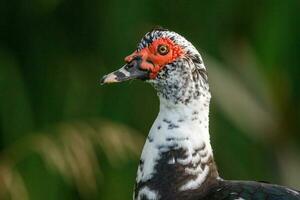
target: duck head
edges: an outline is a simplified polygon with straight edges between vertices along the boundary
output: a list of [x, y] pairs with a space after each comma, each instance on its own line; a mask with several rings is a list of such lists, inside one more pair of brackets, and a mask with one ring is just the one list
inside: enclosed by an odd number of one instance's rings
[[172, 100], [176, 103], [181, 102], [186, 103], [200, 95], [202, 91], [208, 92], [208, 86], [206, 69], [202, 60], [201, 56], [195, 47], [187, 40], [182, 36], [175, 32], [160, 28], [158, 29], [154, 29], [147, 33], [145, 35], [138, 44], [136, 50], [130, 55], [125, 57], [125, 65], [119, 69], [111, 73], [104, 76], [101, 81], [101, 84], [121, 82], [133, 79], [139, 79], [151, 83], [158, 92], [159, 95], [168, 99]]

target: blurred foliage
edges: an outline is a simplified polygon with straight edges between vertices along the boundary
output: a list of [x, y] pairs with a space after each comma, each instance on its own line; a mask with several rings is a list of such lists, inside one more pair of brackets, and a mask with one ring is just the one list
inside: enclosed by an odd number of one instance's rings
[[264, 180], [300, 188], [300, 159], [299, 155], [300, 139], [300, 93], [299, 89], [300, 65], [299, 57], [300, 47], [300, 1], [293, 0], [240, 1], [236, 0], [218, 1], [136, 1], [126, 1], [114, 0], [109, 1], [89, 0], [83, 1], [55, 0], [0, 0], [0, 7], [0, 151], [0, 199], [26, 200], [83, 199], [131, 199], [132, 192], [141, 144], [158, 112], [158, 102], [154, 91], [150, 86], [139, 81], [100, 87], [99, 80], [102, 75], [123, 65], [123, 58], [134, 50], [141, 37], [155, 25], [159, 24], [184, 35], [200, 50], [208, 68], [212, 93], [211, 118], [210, 130], [216, 158], [221, 176], [230, 179], [241, 179]]
[[[32, 195], [30, 194], [31, 188], [33, 191], [37, 188], [32, 188], [32, 185], [26, 186], [27, 181], [32, 182], [32, 177], [22, 177], [21, 175], [27, 162], [35, 163], [57, 175], [61, 176], [64, 182], [75, 187], [79, 196], [84, 199], [89, 199], [97, 195], [98, 191], [97, 185], [103, 183], [101, 180], [104, 176], [105, 171], [102, 171], [100, 158], [105, 158], [112, 167], [116, 167], [138, 157], [143, 143], [142, 137], [134, 131], [124, 126], [102, 120], [93, 120], [87, 123], [79, 122], [61, 124], [52, 129], [52, 134], [42, 133], [27, 136], [5, 150], [2, 154], [0, 166], [0, 182], [2, 186], [0, 189], [0, 199], [7, 197], [14, 200], [25, 199], [31, 199]], [[44, 199], [44, 193], [36, 195], [36, 199]], [[48, 174], [44, 171], [38, 179], [42, 179]], [[62, 194], [53, 194], [56, 199]], [[48, 186], [48, 180], [44, 186]]]

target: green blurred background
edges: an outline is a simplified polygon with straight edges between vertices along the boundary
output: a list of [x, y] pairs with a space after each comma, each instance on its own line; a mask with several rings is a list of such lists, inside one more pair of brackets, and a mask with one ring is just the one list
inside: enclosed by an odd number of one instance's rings
[[179, 1], [147, 0], [143, 1], [55, 0], [0, 0], [0, 7], [0, 171], [0, 199], [26, 200], [111, 199], [131, 199], [136, 170], [142, 145], [150, 127], [158, 111], [158, 102], [154, 90], [148, 85], [140, 81], [106, 86], [100, 86], [99, 81], [102, 75], [122, 66], [124, 57], [134, 51], [140, 38], [155, 25], [160, 25], [180, 33], [190, 40], [201, 52], [208, 69], [211, 89], [213, 95], [210, 118], [210, 129], [215, 156], [221, 176], [227, 179], [242, 179], [263, 180], [300, 188], [300, 83], [300, 11], [300, 2], [296, 0], [271, 0], [257, 1], [223, 0], [205, 1], [201, 0]]

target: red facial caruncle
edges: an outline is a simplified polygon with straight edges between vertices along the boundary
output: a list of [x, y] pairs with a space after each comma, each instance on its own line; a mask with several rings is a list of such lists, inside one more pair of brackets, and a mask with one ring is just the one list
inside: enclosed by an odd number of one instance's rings
[[140, 68], [144, 70], [148, 70], [150, 72], [149, 77], [151, 79], [155, 79], [160, 70], [167, 64], [172, 62], [181, 57], [184, 55], [184, 50], [178, 45], [168, 38], [159, 38], [151, 43], [149, 46], [144, 48], [139, 51], [136, 51], [130, 55], [126, 57], [125, 58], [125, 62], [129, 63], [130, 62], [135, 58], [137, 57], [141, 57], [142, 61], [140, 67]]

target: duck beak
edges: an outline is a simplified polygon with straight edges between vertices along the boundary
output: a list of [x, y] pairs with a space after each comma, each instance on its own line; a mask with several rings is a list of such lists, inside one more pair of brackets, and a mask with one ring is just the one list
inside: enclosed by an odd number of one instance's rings
[[103, 77], [101, 80], [101, 84], [112, 83], [121, 82], [133, 79], [136, 79], [145, 80], [149, 78], [149, 71], [141, 69], [140, 66], [142, 61], [141, 57], [136, 57], [119, 69], [115, 71], [104, 76]]

